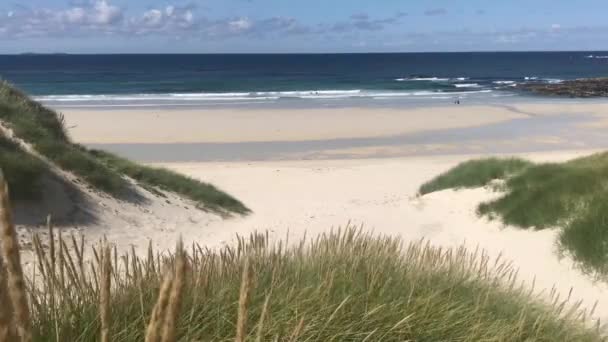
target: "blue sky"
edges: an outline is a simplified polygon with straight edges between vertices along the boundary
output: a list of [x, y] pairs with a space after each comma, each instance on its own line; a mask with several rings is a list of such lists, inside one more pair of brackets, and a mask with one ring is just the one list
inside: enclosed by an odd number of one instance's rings
[[608, 2], [601, 0], [512, 0], [505, 1], [487, 0], [215, 0], [182, 1], [132, 0], [5, 0], [0, 3], [0, 53], [41, 52], [98, 53], [133, 53], [294, 52], [384, 52], [441, 51], [562, 50], [608, 50], [608, 25], [605, 16], [608, 11]]

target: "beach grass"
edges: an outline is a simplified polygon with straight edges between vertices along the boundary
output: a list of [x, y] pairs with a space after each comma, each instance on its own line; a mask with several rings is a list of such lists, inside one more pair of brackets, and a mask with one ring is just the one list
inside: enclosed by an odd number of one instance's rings
[[[505, 172], [501, 178], [505, 180], [503, 195], [496, 199], [479, 205], [478, 212], [491, 218], [498, 218], [506, 224], [532, 229], [561, 228], [559, 240], [561, 250], [579, 261], [584, 270], [601, 275], [608, 275], [608, 210], [608, 153], [600, 153], [562, 163], [544, 163], [525, 166], [517, 172]], [[458, 179], [460, 165], [437, 178]], [[463, 182], [454, 181], [450, 187], [469, 187], [473, 182], [466, 178]], [[483, 175], [486, 171], [472, 172], [468, 173]], [[479, 180], [480, 184], [486, 182], [487, 177]], [[469, 161], [467, 165], [481, 165]], [[438, 181], [432, 179], [431, 184]]]
[[110, 169], [122, 174], [126, 175], [135, 180], [145, 187], [156, 187], [162, 190], [174, 192], [199, 203], [205, 209], [216, 211], [225, 210], [236, 213], [244, 214], [249, 213], [249, 209], [236, 199], [228, 195], [211, 184], [203, 183], [192, 178], [185, 176], [164, 168], [145, 166], [135, 163], [129, 160], [101, 150], [90, 150], [90, 153], [98, 160], [102, 162]]
[[128, 183], [118, 174], [109, 169], [102, 163], [96, 160], [70, 141], [64, 127], [63, 119], [59, 114], [40, 105], [6, 83], [1, 83], [0, 88], [0, 118], [12, 129], [15, 136], [30, 144], [42, 155], [55, 163], [60, 167], [76, 175], [95, 188], [117, 197], [125, 197], [128, 193]]
[[[160, 194], [156, 189], [173, 192], [192, 199], [202, 208], [223, 213], [235, 213], [244, 214], [250, 212], [241, 202], [211, 185], [167, 170], [143, 166], [103, 151], [92, 151], [71, 141], [67, 133], [62, 115], [44, 107], [7, 83], [0, 81], [0, 118], [13, 132], [15, 136], [34, 147], [37, 152], [61, 168], [72, 173], [94, 188], [120, 199], [129, 199], [132, 192], [131, 185], [124, 176], [130, 177], [152, 192]], [[15, 194], [26, 194], [28, 190], [22, 186], [15, 186]], [[14, 174], [8, 171], [9, 182], [14, 183]]]
[[[553, 298], [546, 302], [531, 294], [531, 289], [517, 282], [515, 269], [505, 262], [491, 260], [480, 251], [470, 252], [463, 248], [453, 249], [436, 248], [423, 241], [405, 245], [397, 238], [375, 237], [354, 227], [326, 233], [308, 242], [302, 241], [289, 247], [271, 243], [266, 235], [254, 234], [247, 239], [240, 238], [238, 245], [213, 251], [194, 244], [187, 254], [180, 246], [174, 254], [160, 255], [150, 248], [147, 257], [140, 258], [130, 253], [120, 256], [105, 243], [95, 249], [91, 262], [82, 259], [83, 251], [78, 238], [69, 241], [55, 240], [63, 249], [54, 248], [53, 254], [43, 246], [40, 237], [33, 237], [39, 264], [37, 284], [31, 282], [28, 291], [31, 301], [32, 331], [33, 341], [96, 341], [103, 332], [112, 341], [439, 341], [601, 341], [603, 330], [586, 324], [579, 306]], [[176, 337], [162, 340], [163, 335]]]
[[39, 160], [33, 157], [24, 151], [15, 143], [5, 137], [0, 135], [0, 166], [3, 170], [7, 182], [13, 190], [11, 194], [11, 200], [34, 200], [39, 199], [42, 194], [42, 186], [41, 181], [47, 167]]
[[472, 188], [486, 186], [492, 181], [498, 179], [503, 179], [508, 176], [517, 173], [530, 166], [531, 162], [518, 158], [507, 158], [503, 159], [497, 158], [486, 158], [483, 159], [467, 161], [460, 164], [421, 186], [419, 191], [422, 195], [442, 190], [453, 188]]

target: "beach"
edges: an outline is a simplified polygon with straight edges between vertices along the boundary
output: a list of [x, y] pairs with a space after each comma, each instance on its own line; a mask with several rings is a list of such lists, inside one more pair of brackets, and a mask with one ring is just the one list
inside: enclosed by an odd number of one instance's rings
[[[556, 244], [557, 230], [530, 231], [506, 226], [500, 222], [478, 217], [475, 211], [478, 204], [500, 195], [489, 189], [447, 190], [422, 196], [417, 195], [419, 185], [463, 161], [485, 155], [522, 156], [537, 161], [562, 161], [592, 153], [606, 147], [601, 135], [608, 107], [606, 103], [555, 105], [548, 104], [515, 104], [509, 107], [489, 106], [460, 106], [381, 110], [368, 109], [224, 110], [63, 110], [70, 133], [77, 142], [90, 146], [106, 148], [158, 166], [167, 168], [218, 186], [243, 201], [253, 211], [251, 215], [223, 220], [212, 215], [203, 218], [193, 212], [156, 210], [143, 221], [131, 226], [108, 216], [98, 223], [100, 229], [87, 232], [87, 238], [93, 242], [105, 235], [123, 251], [134, 245], [143, 253], [149, 241], [162, 250], [170, 249], [181, 236], [186, 243], [195, 242], [211, 248], [234, 243], [237, 235], [246, 236], [253, 232], [268, 232], [273, 240], [286, 239], [295, 241], [304, 236], [312, 237], [341, 227], [358, 226], [376, 233], [402, 237], [406, 243], [423, 239], [434, 245], [449, 247], [465, 246], [485, 250], [490, 257], [511, 261], [519, 271], [519, 280], [534, 285], [539, 294], [548, 295], [553, 287], [566, 298], [572, 289], [571, 304], [581, 299], [588, 310], [598, 301], [594, 317], [608, 320], [608, 286], [584, 274], [567, 258], [559, 259]], [[212, 147], [233, 146], [239, 153], [227, 148], [209, 158]], [[195, 152], [184, 156], [171, 152], [180, 150], [188, 146]], [[273, 146], [290, 145], [298, 147], [286, 152]], [[155, 157], [148, 160], [146, 149]], [[348, 142], [336, 147], [335, 141]], [[438, 139], [430, 142], [423, 137]]]
[[208, 1], [24, 0], [0, 5], [0, 176], [0, 341], [149, 342], [206, 341], [545, 341], [608, 342], [608, 30], [604, 14], [608, 4], [595, 1], [512, 4], [508, 2], [456, 1], [335, 1], [331, 4], [290, 1]]
[[231, 109], [175, 109], [171, 108], [151, 109], [118, 110], [62, 109], [71, 136], [77, 141], [92, 147], [111, 151], [138, 161], [151, 162], [328, 159], [394, 157], [449, 154], [510, 153], [571, 149], [591, 149], [602, 146], [608, 104], [601, 102], [589, 103], [565, 102], [525, 103], [486, 105], [452, 105], [393, 108], [313, 108]]

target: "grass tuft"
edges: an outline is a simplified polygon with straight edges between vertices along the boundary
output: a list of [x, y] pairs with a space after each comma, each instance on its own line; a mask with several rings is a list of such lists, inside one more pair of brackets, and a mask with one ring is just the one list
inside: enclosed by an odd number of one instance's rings
[[1, 135], [0, 138], [0, 168], [2, 168], [6, 180], [12, 190], [11, 195], [11, 200], [35, 200], [40, 198], [42, 194], [42, 178], [46, 170], [46, 166], [41, 161], [25, 152], [15, 143]]
[[485, 186], [493, 180], [502, 179], [510, 175], [520, 172], [531, 165], [530, 162], [517, 158], [502, 159], [496, 158], [487, 158], [485, 159], [473, 160], [461, 163], [447, 172], [443, 173], [432, 180], [422, 185], [418, 191], [422, 195], [437, 191], [453, 188], [471, 188]]
[[249, 209], [240, 202], [214, 186], [177, 173], [167, 169], [140, 165], [129, 160], [125, 159], [104, 151], [96, 150], [91, 150], [90, 153], [98, 160], [102, 162], [110, 169], [134, 179], [146, 188], [156, 187], [162, 190], [174, 192], [199, 203], [203, 208], [215, 211], [219, 211], [224, 210], [236, 213], [244, 214], [249, 213]]

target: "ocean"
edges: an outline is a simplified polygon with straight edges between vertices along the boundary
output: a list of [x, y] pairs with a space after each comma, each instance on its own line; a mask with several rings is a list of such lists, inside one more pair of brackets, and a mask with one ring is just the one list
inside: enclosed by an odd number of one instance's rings
[[237, 54], [87, 55], [54, 54], [50, 55], [0, 55], [0, 77], [16, 85], [43, 103], [56, 107], [103, 107], [160, 106], [316, 105], [326, 106], [337, 105], [427, 104], [452, 103], [456, 100], [481, 103], [515, 96], [524, 97], [531, 95], [522, 93], [514, 87], [523, 82], [539, 82], [556, 83], [570, 79], [608, 76], [608, 52], [491, 52], [485, 53], [415, 53], [369, 54]]

